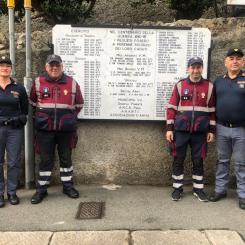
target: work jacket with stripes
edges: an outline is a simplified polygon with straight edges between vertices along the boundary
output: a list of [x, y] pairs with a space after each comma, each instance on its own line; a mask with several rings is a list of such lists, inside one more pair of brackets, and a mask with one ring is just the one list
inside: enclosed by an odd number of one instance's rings
[[30, 101], [31, 105], [35, 108], [34, 115], [35, 127], [37, 130], [52, 131], [75, 131], [77, 126], [77, 115], [83, 107], [84, 102], [82, 94], [79, 86], [77, 82], [71, 77], [63, 74], [61, 78], [55, 81], [50, 78], [47, 73], [44, 75], [36, 78], [31, 89], [30, 97]]
[[181, 80], [175, 85], [170, 99], [167, 108], [167, 131], [173, 131], [198, 132], [210, 132], [215, 133], [215, 103], [214, 88], [212, 83], [208, 80], [201, 78], [200, 82], [193, 82], [188, 78]]

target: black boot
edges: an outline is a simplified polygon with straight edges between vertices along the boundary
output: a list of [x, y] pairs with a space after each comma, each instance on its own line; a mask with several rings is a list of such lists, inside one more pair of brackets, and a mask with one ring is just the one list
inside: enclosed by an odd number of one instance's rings
[[5, 206], [4, 195], [0, 195], [0, 208], [4, 207]]

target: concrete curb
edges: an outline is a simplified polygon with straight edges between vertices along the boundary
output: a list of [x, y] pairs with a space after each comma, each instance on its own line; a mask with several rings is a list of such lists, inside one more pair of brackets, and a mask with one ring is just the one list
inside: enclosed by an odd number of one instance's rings
[[132, 245], [130, 244], [139, 245], [191, 245], [229, 245], [244, 245], [245, 243], [237, 232], [225, 230], [206, 230], [202, 231], [194, 230], [175, 230], [161, 231], [157, 230], [153, 231], [134, 231], [132, 232], [128, 230], [115, 230], [111, 231], [85, 231], [51, 232], [47, 231], [25, 232], [0, 232], [0, 245], [27, 245], [32, 244], [39, 245], [68, 245], [66, 244], [79, 245], [81, 244], [86, 245]]

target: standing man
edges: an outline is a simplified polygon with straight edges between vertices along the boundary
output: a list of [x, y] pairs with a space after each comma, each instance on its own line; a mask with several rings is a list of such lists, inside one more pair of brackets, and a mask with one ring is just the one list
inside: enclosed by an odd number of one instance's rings
[[79, 113], [83, 106], [84, 101], [78, 83], [71, 77], [64, 74], [62, 60], [60, 56], [56, 55], [49, 55], [45, 64], [46, 73], [36, 79], [32, 87], [30, 97], [30, 102], [33, 106], [35, 110], [36, 147], [37, 152], [40, 153], [39, 177], [37, 184], [37, 189], [31, 200], [31, 204], [39, 204], [47, 195], [47, 188], [50, 182], [51, 174], [54, 164], [54, 156], [56, 144], [60, 162], [60, 174], [63, 187], [63, 193], [72, 198], [79, 198], [79, 193], [73, 186], [73, 182], [72, 177], [73, 173], [73, 169], [71, 157], [72, 153], [72, 148], [75, 148], [77, 139], [77, 135], [76, 131], [77, 127], [77, 114]]
[[245, 209], [245, 73], [241, 70], [244, 65], [244, 54], [242, 50], [237, 48], [233, 48], [227, 51], [225, 59], [225, 66], [227, 70], [226, 74], [217, 78], [214, 83], [216, 94], [217, 137], [217, 143], [218, 159], [216, 171], [216, 180], [215, 193], [209, 199], [214, 202], [226, 197], [228, 185], [230, 160], [233, 155], [235, 167], [235, 171], [237, 182], [237, 192], [239, 199], [239, 206], [241, 209]]
[[213, 142], [215, 130], [215, 104], [213, 88], [213, 84], [209, 81], [202, 78], [203, 66], [203, 60], [198, 57], [189, 59], [187, 69], [189, 76], [184, 79], [179, 81], [174, 87], [173, 92], [168, 104], [167, 113], [167, 126], [166, 139], [171, 143], [171, 153], [174, 158], [172, 174], [174, 190], [172, 194], [172, 201], [180, 201], [183, 193], [184, 167], [184, 162], [188, 145], [190, 145], [193, 165], [193, 170], [192, 174], [193, 182], [193, 195], [198, 198], [199, 201], [208, 201], [204, 191], [203, 176], [204, 172], [203, 167], [203, 160], [205, 159], [207, 150], [207, 142]]
[[2, 56], [0, 59], [0, 208], [5, 205], [4, 196], [5, 189], [4, 172], [3, 167], [5, 159], [5, 149], [7, 153], [7, 162], [8, 166], [7, 171], [7, 192], [8, 200], [10, 204], [15, 205], [19, 204], [19, 199], [16, 193], [21, 156], [21, 146], [23, 143], [23, 128], [27, 120], [26, 116], [28, 113], [28, 98], [25, 89], [23, 85], [19, 84], [10, 77], [12, 69], [12, 63], [10, 59], [6, 56]]

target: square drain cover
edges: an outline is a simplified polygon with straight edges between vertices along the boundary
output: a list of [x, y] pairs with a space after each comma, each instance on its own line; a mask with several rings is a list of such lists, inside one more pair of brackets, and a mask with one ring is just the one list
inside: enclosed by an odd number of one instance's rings
[[81, 202], [79, 205], [78, 211], [76, 217], [78, 219], [99, 219], [102, 217], [104, 209], [105, 203], [103, 202]]

